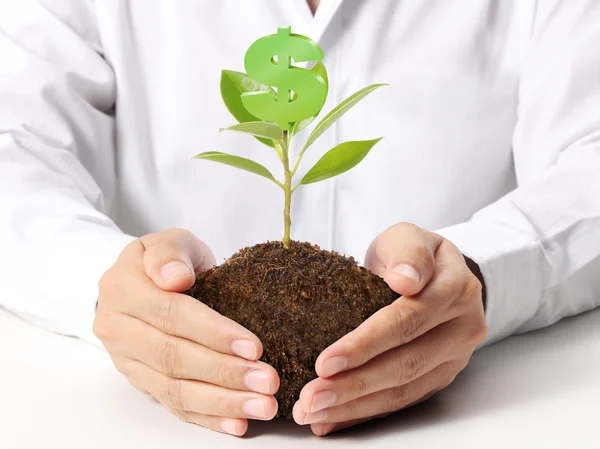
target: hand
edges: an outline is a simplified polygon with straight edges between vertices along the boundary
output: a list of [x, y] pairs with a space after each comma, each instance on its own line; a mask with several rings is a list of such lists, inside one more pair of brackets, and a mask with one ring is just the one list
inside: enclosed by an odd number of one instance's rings
[[378, 311], [357, 328], [323, 351], [316, 362], [316, 371], [319, 376], [304, 387], [294, 408], [294, 419], [299, 424], [311, 424], [312, 432], [321, 436], [377, 417], [381, 417], [424, 400], [449, 385], [458, 373], [465, 368], [476, 346], [486, 338], [487, 329], [481, 296], [482, 285], [467, 267], [462, 254], [452, 243], [438, 235], [409, 224], [401, 223], [392, 227], [377, 237], [367, 252], [365, 265], [385, 280], [392, 289], [403, 296], [390, 305]]
[[209, 248], [188, 231], [172, 229], [164, 232], [143, 236], [126, 247], [112, 268], [107, 271], [99, 283], [100, 292], [94, 332], [107, 349], [117, 369], [139, 390], [153, 397], [182, 420], [234, 435], [243, 435], [247, 429], [247, 418], [266, 420], [272, 419], [277, 411], [277, 403], [273, 396], [279, 387], [279, 377], [275, 370], [267, 364], [257, 361], [262, 353], [262, 344], [253, 333], [189, 296], [178, 293], [188, 289], [195, 283], [195, 273], [213, 266], [216, 260]]

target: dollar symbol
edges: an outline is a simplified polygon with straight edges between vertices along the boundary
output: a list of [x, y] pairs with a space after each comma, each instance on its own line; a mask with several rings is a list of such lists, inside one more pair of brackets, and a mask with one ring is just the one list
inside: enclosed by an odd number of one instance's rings
[[324, 105], [327, 95], [327, 84], [322, 77], [308, 70], [292, 66], [291, 59], [297, 62], [304, 62], [321, 60], [324, 55], [319, 45], [308, 37], [291, 33], [291, 27], [278, 28], [278, 33], [260, 38], [250, 46], [246, 53], [244, 63], [247, 74], [257, 82], [276, 87], [277, 94], [267, 91], [250, 92], [242, 94], [242, 101], [246, 109], [255, 116], [265, 121], [277, 123], [283, 130], [289, 130], [291, 123], [300, 121], [316, 115]]

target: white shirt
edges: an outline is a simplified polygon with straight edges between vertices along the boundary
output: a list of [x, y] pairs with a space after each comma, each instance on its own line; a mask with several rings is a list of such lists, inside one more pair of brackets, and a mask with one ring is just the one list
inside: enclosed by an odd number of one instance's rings
[[[600, 305], [600, 3], [596, 0], [465, 0], [461, 1], [323, 0], [313, 19], [305, 0], [36, 0], [0, 0], [0, 304], [48, 329], [93, 340], [91, 332], [98, 280], [132, 238], [171, 227], [188, 228], [206, 242], [221, 261], [241, 247], [282, 237], [282, 192], [264, 178], [190, 157], [207, 150], [227, 151], [257, 160], [280, 177], [282, 167], [274, 152], [247, 136], [217, 130], [235, 122], [219, 99], [220, 69], [243, 70], [243, 55], [253, 41], [285, 25], [320, 42], [330, 78], [330, 94], [323, 113], [358, 89], [375, 82], [391, 83], [357, 106], [307, 152], [297, 176], [301, 177], [326, 150], [343, 141], [387, 136], [360, 165], [340, 177], [297, 189], [292, 203], [293, 236], [362, 259], [371, 240], [387, 227], [403, 220], [444, 235], [481, 266], [488, 292], [489, 342], [543, 326]], [[297, 137], [290, 156], [297, 156], [303, 137]]]

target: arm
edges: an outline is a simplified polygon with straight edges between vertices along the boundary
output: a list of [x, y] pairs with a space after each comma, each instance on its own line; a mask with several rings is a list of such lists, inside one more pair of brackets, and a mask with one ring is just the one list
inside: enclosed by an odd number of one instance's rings
[[[316, 361], [317, 378], [304, 387], [294, 408], [294, 419], [300, 424], [310, 424], [314, 434], [322, 435], [408, 407], [447, 387], [467, 364], [476, 346], [498, 340], [509, 335], [549, 325], [563, 317], [584, 311], [600, 305], [600, 49], [600, 5], [597, 1], [539, 0], [533, 40], [520, 82], [519, 120], [514, 134], [514, 156], [519, 188], [477, 213], [469, 222], [443, 229], [437, 235], [403, 222], [391, 227], [376, 238], [367, 252], [364, 264], [383, 278], [393, 290], [402, 295], [398, 300], [374, 314], [357, 328], [324, 350]], [[478, 280], [477, 265], [482, 270], [484, 285]], [[482, 297], [485, 292], [487, 317], [484, 314]]]
[[133, 238], [121, 232], [106, 214], [115, 191], [116, 180], [113, 139], [115, 130], [112, 112], [115, 99], [115, 80], [112, 71], [102, 56], [92, 5], [88, 0], [39, 1], [25, 0], [17, 2], [0, 0], [0, 157], [0, 244], [2, 255], [0, 259], [0, 304], [35, 323], [52, 330], [94, 341], [92, 329], [99, 279]]
[[530, 51], [526, 58], [520, 82], [518, 120], [513, 139], [514, 158], [519, 188], [475, 214], [471, 221], [438, 231], [481, 267], [487, 291], [487, 318], [489, 329], [488, 343], [511, 335], [547, 326], [567, 316], [583, 312], [600, 305], [600, 173], [600, 27], [600, 4], [595, 1], [575, 2], [552, 0], [539, 2]]

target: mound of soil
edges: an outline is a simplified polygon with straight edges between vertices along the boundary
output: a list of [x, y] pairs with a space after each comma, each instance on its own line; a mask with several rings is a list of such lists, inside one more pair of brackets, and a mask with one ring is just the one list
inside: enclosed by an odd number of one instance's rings
[[317, 377], [314, 366], [318, 355], [326, 348], [344, 335], [357, 327], [376, 311], [397, 299], [399, 295], [391, 290], [383, 280], [365, 268], [359, 266], [353, 258], [321, 249], [308, 243], [292, 241], [288, 250], [279, 242], [269, 242], [242, 249], [223, 264], [201, 273], [189, 294], [220, 313], [239, 323], [256, 334], [263, 344], [264, 350], [261, 360], [273, 366], [280, 375], [281, 387], [275, 396], [279, 404], [278, 417], [292, 419], [292, 408], [305, 384]]

